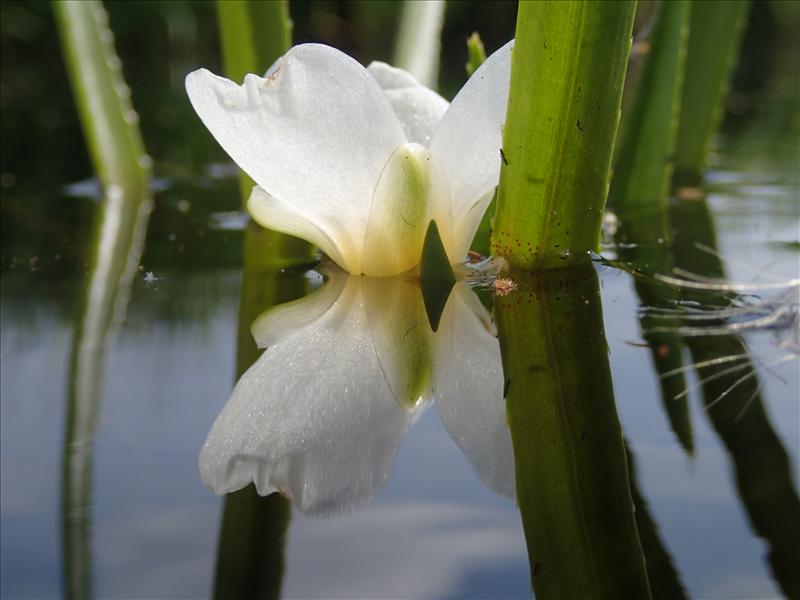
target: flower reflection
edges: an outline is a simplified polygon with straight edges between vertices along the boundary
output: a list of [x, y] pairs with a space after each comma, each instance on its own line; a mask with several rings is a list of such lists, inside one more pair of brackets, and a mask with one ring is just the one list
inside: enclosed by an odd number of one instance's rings
[[351, 276], [336, 269], [321, 288], [305, 298], [270, 309], [255, 321], [251, 330], [259, 345], [268, 348], [238, 382], [228, 402], [217, 419], [200, 454], [200, 469], [205, 484], [217, 494], [232, 492], [253, 482], [261, 496], [278, 491], [290, 498], [303, 513], [322, 515], [352, 510], [371, 499], [386, 484], [400, 444], [409, 427], [431, 401], [435, 402], [448, 433], [470, 460], [482, 481], [498, 493], [514, 496], [514, 468], [511, 440], [506, 423], [500, 350], [488, 312], [465, 283], [457, 283], [452, 290], [435, 333], [431, 330], [418, 282], [403, 278], [371, 278]]

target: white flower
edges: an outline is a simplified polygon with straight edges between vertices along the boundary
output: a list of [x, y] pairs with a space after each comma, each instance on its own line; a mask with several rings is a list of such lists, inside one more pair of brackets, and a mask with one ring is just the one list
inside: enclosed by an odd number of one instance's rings
[[482, 481], [493, 490], [514, 497], [514, 466], [511, 439], [506, 419], [500, 351], [488, 313], [465, 282], [455, 284], [434, 334], [430, 329], [419, 287], [407, 278], [382, 278], [354, 277], [337, 270], [321, 288], [302, 299], [269, 309], [251, 327], [258, 344], [268, 348], [235, 385], [231, 397], [214, 424], [200, 454], [200, 471], [205, 484], [218, 494], [229, 493], [253, 482], [261, 496], [278, 491], [291, 498], [302, 513], [321, 515], [349, 511], [370, 500], [386, 484], [399, 446], [411, 424], [432, 399], [448, 432], [470, 460]]
[[186, 76], [186, 88], [192, 104], [206, 126], [231, 157], [257, 184], [248, 203], [249, 212], [261, 225], [311, 241], [348, 273], [387, 277], [411, 270], [419, 261], [423, 239], [430, 220], [436, 220], [450, 263], [462, 263], [498, 181], [500, 168], [501, 129], [506, 114], [512, 41], [488, 58], [450, 104], [402, 70], [374, 62], [366, 69], [348, 56], [328, 46], [313, 44], [297, 45], [271, 67], [265, 78], [247, 74], [241, 87], [202, 68]]

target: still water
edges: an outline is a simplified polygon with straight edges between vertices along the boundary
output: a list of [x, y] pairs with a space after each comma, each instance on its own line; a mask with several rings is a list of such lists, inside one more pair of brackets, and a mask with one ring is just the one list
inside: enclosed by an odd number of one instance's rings
[[[48, 236], [32, 255], [20, 244], [2, 263], [2, 597], [55, 597], [75, 588], [99, 597], [207, 597], [221, 568], [259, 571], [265, 579], [284, 568], [281, 595], [288, 598], [471, 597], [530, 597], [530, 571], [520, 513], [513, 498], [513, 457], [505, 421], [498, 349], [489, 312], [465, 284], [452, 293], [461, 309], [446, 309], [429, 351], [448, 364], [431, 404], [402, 403], [402, 385], [420, 368], [392, 363], [391, 316], [422, 309], [421, 299], [397, 304], [398, 290], [368, 290], [366, 285], [297, 268], [270, 275], [283, 302], [311, 293], [310, 314], [278, 318], [297, 327], [262, 331], [282, 362], [278, 369], [261, 360], [252, 370], [270, 392], [246, 392], [270, 400], [235, 414], [231, 431], [213, 434], [198, 467], [201, 449], [226, 403], [237, 378], [237, 327], [242, 279], [240, 253], [244, 220], [236, 214], [207, 211], [204, 195], [236, 194], [234, 178], [205, 180], [201, 187], [167, 182], [157, 194], [147, 244], [132, 283], [127, 315], [105, 355], [98, 404], [75, 418], [97, 422], [76, 472], [63, 467], [71, 356], [86, 273], [80, 248], [69, 248], [69, 235], [89, 229], [94, 200], [65, 191], [38, 207], [40, 217], [58, 203], [70, 203], [70, 220], [13, 218], [32, 236]], [[765, 313], [789, 303], [789, 317], [742, 335], [762, 386], [739, 420], [722, 427], [705, 408], [693, 369], [686, 370], [691, 442], [674, 433], [660, 399], [660, 383], [641, 330], [639, 302], [630, 274], [612, 262], [626, 251], [609, 240], [596, 263], [616, 408], [635, 469], [631, 487], [641, 496], [676, 577], [689, 596], [707, 598], [779, 597], [791, 588], [791, 570], [774, 566], [771, 558], [796, 559], [798, 540], [779, 538], [797, 531], [797, 476], [799, 433], [796, 297], [768, 287], [736, 300]], [[798, 187], [792, 175], [768, 168], [726, 169], [724, 151], [709, 178], [707, 202], [716, 230], [718, 251], [730, 282], [767, 283], [797, 278]], [[281, 489], [295, 500], [287, 526], [285, 504], [272, 496], [279, 524], [266, 519], [243, 526], [247, 534], [220, 539], [224, 504], [202, 481], [222, 492], [256, 480], [264, 492]], [[767, 483], [760, 502], [748, 497], [748, 457], [774, 457], [788, 454], [787, 465], [755, 465]], [[249, 453], [270, 454], [259, 470], [228, 467]], [[341, 338], [325, 340], [318, 319], [339, 318]], [[763, 524], [776, 509], [769, 497], [784, 494], [778, 527]], [[78, 491], [67, 492], [68, 477], [78, 477]], [[337, 316], [326, 308], [349, 301]], [[699, 201], [674, 199], [677, 208]], [[700, 362], [685, 351], [685, 363]]]

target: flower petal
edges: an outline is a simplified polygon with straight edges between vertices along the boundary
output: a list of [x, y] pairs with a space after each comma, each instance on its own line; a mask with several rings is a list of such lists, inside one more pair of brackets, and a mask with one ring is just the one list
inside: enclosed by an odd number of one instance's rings
[[401, 441], [415, 415], [397, 402], [382, 373], [373, 344], [361, 290], [362, 278], [342, 275], [347, 279], [339, 298], [320, 318], [310, 323], [300, 332], [268, 348], [238, 382], [229, 401], [215, 422], [200, 453], [199, 464], [204, 483], [216, 493], [227, 493], [246, 486], [252, 481], [261, 495], [278, 491], [291, 498], [302, 513], [322, 515], [352, 510], [372, 498], [386, 483]]
[[[474, 230], [471, 224], [458, 224], [477, 202], [491, 192], [498, 184], [501, 160], [502, 132], [507, 107], [513, 39], [489, 57], [472, 76], [454, 99], [432, 136], [430, 149], [437, 166], [446, 172], [450, 187], [453, 235], [463, 235]], [[456, 248], [467, 247], [471, 241], [456, 239], [447, 247], [451, 260], [460, 261], [463, 257], [450, 254], [452, 249], [455, 254]], [[479, 222], [482, 215], [470, 211], [471, 219]], [[435, 216], [440, 227], [447, 216]]]
[[452, 236], [453, 256], [462, 261], [469, 251], [474, 238], [483, 216], [491, 202], [496, 190], [492, 189], [471, 206], [453, 225], [454, 230]]
[[434, 91], [421, 84], [409, 72], [375, 60], [367, 68], [368, 72], [373, 75], [388, 97], [409, 141], [428, 146], [434, 129], [445, 113], [449, 105], [447, 101]]
[[[374, 186], [389, 155], [407, 139], [387, 97], [363, 67], [345, 54], [324, 45], [307, 44], [294, 47], [272, 67], [266, 79], [247, 74], [242, 87], [202, 69], [186, 76], [186, 88], [195, 110], [220, 144], [239, 166], [273, 197], [279, 199], [302, 219], [312, 222], [334, 242], [346, 264], [340, 265], [359, 273], [361, 248]], [[270, 223], [270, 214], [261, 215], [261, 223]]]
[[438, 368], [436, 372], [435, 399], [438, 411], [449, 434], [470, 461], [483, 483], [496, 492], [513, 498], [515, 491], [514, 458], [503, 393], [504, 381], [499, 343], [494, 333], [491, 318], [476, 296], [465, 283], [460, 282], [453, 288], [436, 339], [443, 342], [436, 350]]
[[247, 209], [255, 221], [264, 227], [301, 238], [315, 245], [345, 270], [360, 269], [359, 264], [350, 254], [343, 254], [338, 244], [319, 223], [317, 219], [312, 219], [296, 206], [287, 204], [269, 194], [259, 186], [255, 184], [247, 203]]

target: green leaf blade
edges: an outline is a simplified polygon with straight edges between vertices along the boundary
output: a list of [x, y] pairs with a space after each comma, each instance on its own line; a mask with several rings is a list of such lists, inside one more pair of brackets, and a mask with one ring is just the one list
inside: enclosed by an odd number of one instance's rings
[[676, 148], [676, 176], [695, 181], [704, 166], [711, 140], [722, 114], [722, 101], [726, 93], [731, 72], [736, 60], [750, 4], [748, 0], [707, 0], [692, 2], [685, 79], [682, 97], [682, 110]]
[[[673, 164], [680, 112], [689, 24], [690, 4], [687, 0], [659, 2], [652, 39], [634, 101], [619, 145], [610, 195], [616, 209], [622, 213], [637, 207], [665, 207]], [[638, 243], [656, 242], [652, 240], [637, 239]]]

